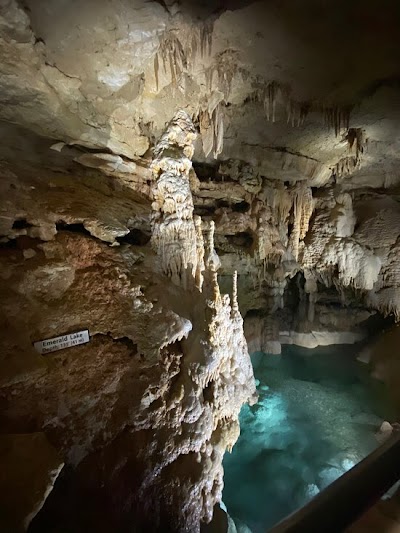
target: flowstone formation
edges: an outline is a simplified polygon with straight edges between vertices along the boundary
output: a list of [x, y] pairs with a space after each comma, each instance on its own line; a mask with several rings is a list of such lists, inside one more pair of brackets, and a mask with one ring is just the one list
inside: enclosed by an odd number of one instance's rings
[[[368, 333], [378, 316], [390, 316], [397, 321], [399, 312], [397, 300], [400, 285], [397, 274], [397, 242], [399, 238], [399, 204], [390, 195], [396, 190], [387, 189], [355, 188], [344, 178], [337, 178], [326, 187], [312, 187], [304, 180], [284, 183], [265, 177], [243, 162], [229, 159], [208, 170], [215, 176], [208, 182], [202, 180], [194, 199], [195, 212], [202, 213], [205, 220], [215, 219], [215, 246], [220, 256], [222, 283], [236, 270], [241, 273], [239, 287], [239, 300], [245, 315], [245, 329], [250, 351], [280, 352], [280, 344], [292, 343], [312, 348], [319, 345], [357, 342]], [[209, 215], [210, 205], [216, 205], [215, 214]], [[228, 198], [228, 202], [220, 200], [225, 194]]]
[[[222, 458], [226, 450], [231, 450], [239, 434], [238, 414], [243, 403], [255, 401], [255, 384], [236, 295], [236, 274], [233, 279], [233, 299], [220, 293], [217, 278], [218, 259], [213, 245], [213, 223], [204, 228], [204, 243], [200, 216], [193, 217], [193, 205], [188, 179], [195, 130], [187, 114], [178, 111], [156, 148], [153, 166], [155, 195], [152, 207], [121, 177], [120, 192], [115, 190], [117, 177], [103, 178], [102, 194], [90, 189], [91, 175], [81, 167], [72, 185], [65, 175], [31, 166], [28, 173], [23, 165], [2, 166], [2, 186], [11, 193], [1, 207], [4, 227], [0, 257], [2, 342], [0, 395], [2, 432], [12, 442], [21, 434], [42, 435], [47, 459], [42, 461], [43, 492], [39, 501], [31, 499], [33, 505], [21, 505], [22, 520], [34, 531], [52, 531], [61, 525], [75, 531], [131, 530], [132, 525], [154, 531], [199, 531], [201, 521], [210, 521], [215, 503], [221, 499], [223, 480]], [[33, 347], [34, 342], [82, 330], [90, 331], [90, 342], [41, 356]], [[94, 205], [100, 214], [95, 226], [89, 222]], [[150, 223], [153, 230], [151, 241], [158, 255], [147, 246]], [[43, 208], [42, 194], [34, 194], [37, 186], [41, 192], [49, 191]], [[79, 193], [92, 202], [74, 202]], [[64, 468], [54, 481], [64, 461]], [[110, 199], [109, 187], [115, 192]]]

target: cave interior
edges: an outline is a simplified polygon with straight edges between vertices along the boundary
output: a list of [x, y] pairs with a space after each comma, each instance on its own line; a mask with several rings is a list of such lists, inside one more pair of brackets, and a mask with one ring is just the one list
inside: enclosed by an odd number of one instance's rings
[[[0, 530], [9, 533], [115, 532], [262, 533], [313, 498], [397, 431], [400, 406], [400, 50], [400, 3], [396, 0], [201, 0], [0, 0]], [[394, 490], [345, 531], [352, 533], [400, 529], [400, 495]]]

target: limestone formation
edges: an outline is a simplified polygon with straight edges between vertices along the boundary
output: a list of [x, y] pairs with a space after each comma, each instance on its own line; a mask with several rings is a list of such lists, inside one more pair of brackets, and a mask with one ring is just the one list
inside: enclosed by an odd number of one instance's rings
[[[53, 513], [72, 530], [80, 530], [82, 515], [93, 521], [99, 511], [83, 503], [101, 488], [104, 497], [111, 490], [122, 491], [121, 504], [101, 515], [110, 530], [121, 527], [126, 518], [162, 529], [166, 519], [175, 531], [198, 531], [201, 521], [210, 521], [215, 503], [221, 499], [223, 480], [222, 459], [226, 450], [231, 450], [239, 434], [238, 416], [242, 403], [255, 400], [255, 384], [236, 295], [236, 278], [233, 283], [232, 308], [229, 296], [221, 295], [216, 277], [219, 260], [214, 248], [214, 223], [206, 224], [203, 238], [201, 217], [194, 215], [188, 174], [195, 130], [187, 114], [178, 112], [159, 142], [153, 160], [154, 186], [153, 211], [144, 224], [145, 210], [132, 186], [128, 210], [122, 200], [125, 189], [111, 201], [109, 194], [92, 193], [92, 206], [98, 209], [97, 227], [113, 229], [113, 215], [127, 226], [108, 247], [109, 234], [97, 232], [86, 219], [89, 207], [68, 206], [68, 192], [62, 204], [57, 196], [23, 195], [26, 185], [37, 181], [26, 173], [24, 166], [14, 166], [15, 173], [4, 173], [3, 187], [16, 191], [12, 205], [3, 205], [5, 250], [0, 259], [2, 286], [1, 424], [4, 432], [44, 432], [67, 465], [67, 473], [31, 526], [42, 531]], [[42, 356], [35, 352], [32, 342], [88, 328], [90, 343]], [[38, 186], [57, 189], [70, 183], [64, 175], [42, 175]], [[142, 239], [139, 228], [148, 229], [151, 217], [155, 255]], [[103, 182], [105, 191], [116, 182], [108, 173]], [[67, 509], [64, 505], [65, 490], [74, 492]], [[120, 465], [121, 449], [127, 449], [125, 465]], [[91, 471], [90, 481], [84, 483], [86, 468]], [[146, 501], [152, 501], [157, 509], [147, 509]], [[83, 177], [87, 176], [84, 167], [79, 167]], [[44, 233], [51, 223], [53, 232]]]
[[[0, 419], [3, 436], [41, 439], [56, 450], [57, 460], [39, 464], [40, 491], [21, 511], [21, 516], [34, 516], [54, 482], [53, 490], [29, 526], [32, 532], [58, 531], [61, 522], [68, 531], [130, 531], [133, 523], [140, 530], [197, 532], [221, 497], [223, 482], [222, 459], [238, 439], [238, 413], [243, 402], [253, 402], [255, 387], [248, 351], [280, 353], [282, 344], [311, 346], [356, 342], [400, 321], [399, 92], [398, 34], [400, 8], [397, 2], [369, 2], [359, 6], [345, 0], [261, 2], [236, 1], [196, 2], [107, 0], [72, 2], [53, 0], [6, 0], [0, 4], [0, 325]], [[34, 349], [34, 342], [83, 330], [90, 331], [90, 342], [42, 356]], [[388, 384], [397, 402], [397, 361], [390, 356], [371, 358], [374, 375]], [[365, 21], [373, 21], [381, 37], [371, 45], [371, 30]]]
[[186, 288], [189, 282], [188, 276], [198, 279], [198, 288], [202, 287], [201, 274], [202, 263], [200, 247], [197, 243], [198, 235], [193, 217], [193, 204], [189, 181], [189, 172], [191, 168], [191, 158], [193, 154], [193, 143], [195, 136], [195, 130], [189, 116], [184, 111], [179, 111], [172, 120], [156, 147], [154, 153], [152, 168], [155, 187], [153, 194], [152, 239], [153, 246], [162, 260], [163, 269], [165, 274], [171, 277], [175, 284], [181, 284]]

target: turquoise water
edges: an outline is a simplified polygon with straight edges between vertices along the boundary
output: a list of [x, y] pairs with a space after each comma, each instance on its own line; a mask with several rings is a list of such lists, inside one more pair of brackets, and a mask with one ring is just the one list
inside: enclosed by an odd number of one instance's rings
[[238, 524], [242, 522], [242, 531], [247, 530], [246, 526], [254, 533], [264, 533], [270, 527], [305, 503], [376, 448], [378, 443], [374, 435], [383, 420], [391, 417], [383, 387], [369, 378], [365, 367], [354, 358], [359, 348], [351, 346], [332, 346], [310, 350], [291, 346], [283, 347], [282, 355], [255, 354], [252, 358], [259, 396], [259, 402], [252, 407], [244, 406], [240, 415], [241, 435], [231, 454], [226, 454], [224, 458], [224, 482], [223, 501], [229, 513]]

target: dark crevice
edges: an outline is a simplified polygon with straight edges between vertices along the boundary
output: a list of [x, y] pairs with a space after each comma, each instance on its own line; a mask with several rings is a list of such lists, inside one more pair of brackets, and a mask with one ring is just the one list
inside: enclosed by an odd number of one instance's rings
[[210, 381], [207, 386], [203, 389], [203, 395], [204, 401], [212, 403], [211, 402], [213, 401], [214, 397], [214, 382], [212, 381]]
[[216, 200], [216, 207], [219, 208], [231, 208], [231, 204], [227, 200], [219, 199], [221, 200]]
[[[224, 181], [224, 177], [218, 172], [218, 167], [214, 165], [203, 163], [193, 163], [193, 167], [200, 182], [210, 182], [208, 181], [219, 182]], [[229, 181], [228, 178], [225, 178], [226, 181]]]
[[234, 235], [227, 235], [226, 238], [229, 243], [230, 244], [236, 247], [237, 247], [248, 250], [252, 248], [254, 240], [253, 235], [249, 232], [241, 232]]
[[241, 201], [243, 202], [235, 203], [232, 207], [233, 211], [238, 212], [244, 213], [248, 212], [250, 208], [250, 204], [248, 202], [244, 201]]
[[211, 205], [213, 206], [195, 206], [194, 209], [194, 214], [202, 217], [206, 216], [212, 216], [215, 212], [215, 206]]
[[19, 219], [15, 220], [12, 226], [12, 229], [18, 229], [16, 230], [27, 229], [33, 227], [33, 225], [28, 222], [27, 221], [25, 218], [21, 218], [23, 219]]
[[122, 337], [114, 337], [111, 332], [107, 332], [107, 334], [101, 333], [96, 333], [95, 335], [91, 336], [92, 339], [96, 337], [103, 336], [110, 338], [112, 341], [124, 344], [128, 348], [130, 352], [128, 355], [133, 356], [138, 354], [138, 347], [130, 338], [126, 336]]
[[34, 249], [44, 241], [38, 238], [33, 238], [25, 235], [21, 235], [14, 238], [9, 239], [5, 236], [0, 236], [4, 239], [8, 239], [3, 242], [0, 242], [0, 249], [9, 250], [25, 250], [30, 248]]
[[292, 150], [283, 146], [277, 146], [265, 145], [250, 143], [243, 143], [247, 146], [253, 147], [257, 147], [257, 146], [271, 150], [276, 152], [283, 153], [310, 160], [317, 162], [319, 162], [319, 160], [313, 157], [306, 155], [294, 150]]
[[235, 203], [220, 199], [216, 201], [216, 207], [219, 208], [228, 208], [232, 210], [234, 212], [239, 212], [243, 213], [247, 212], [250, 208], [250, 204], [249, 203], [245, 201], [240, 201], [242, 202]]
[[133, 356], [138, 354], [138, 347], [130, 338], [126, 337], [124, 337], [120, 338], [114, 339], [115, 341], [123, 344], [127, 346], [130, 351], [130, 356]]
[[143, 231], [139, 229], [134, 228], [127, 234], [125, 236], [119, 237], [116, 239], [119, 243], [123, 243], [138, 246], [144, 246], [148, 244], [151, 238], [151, 234]]
[[15, 250], [18, 248], [16, 239], [10, 239], [12, 240], [8, 240], [5, 242], [0, 242], [0, 250]]
[[82, 223], [77, 223], [69, 224], [62, 222], [57, 222], [56, 225], [57, 232], [63, 231], [67, 231], [86, 235], [92, 237], [91, 233], [86, 229]]

